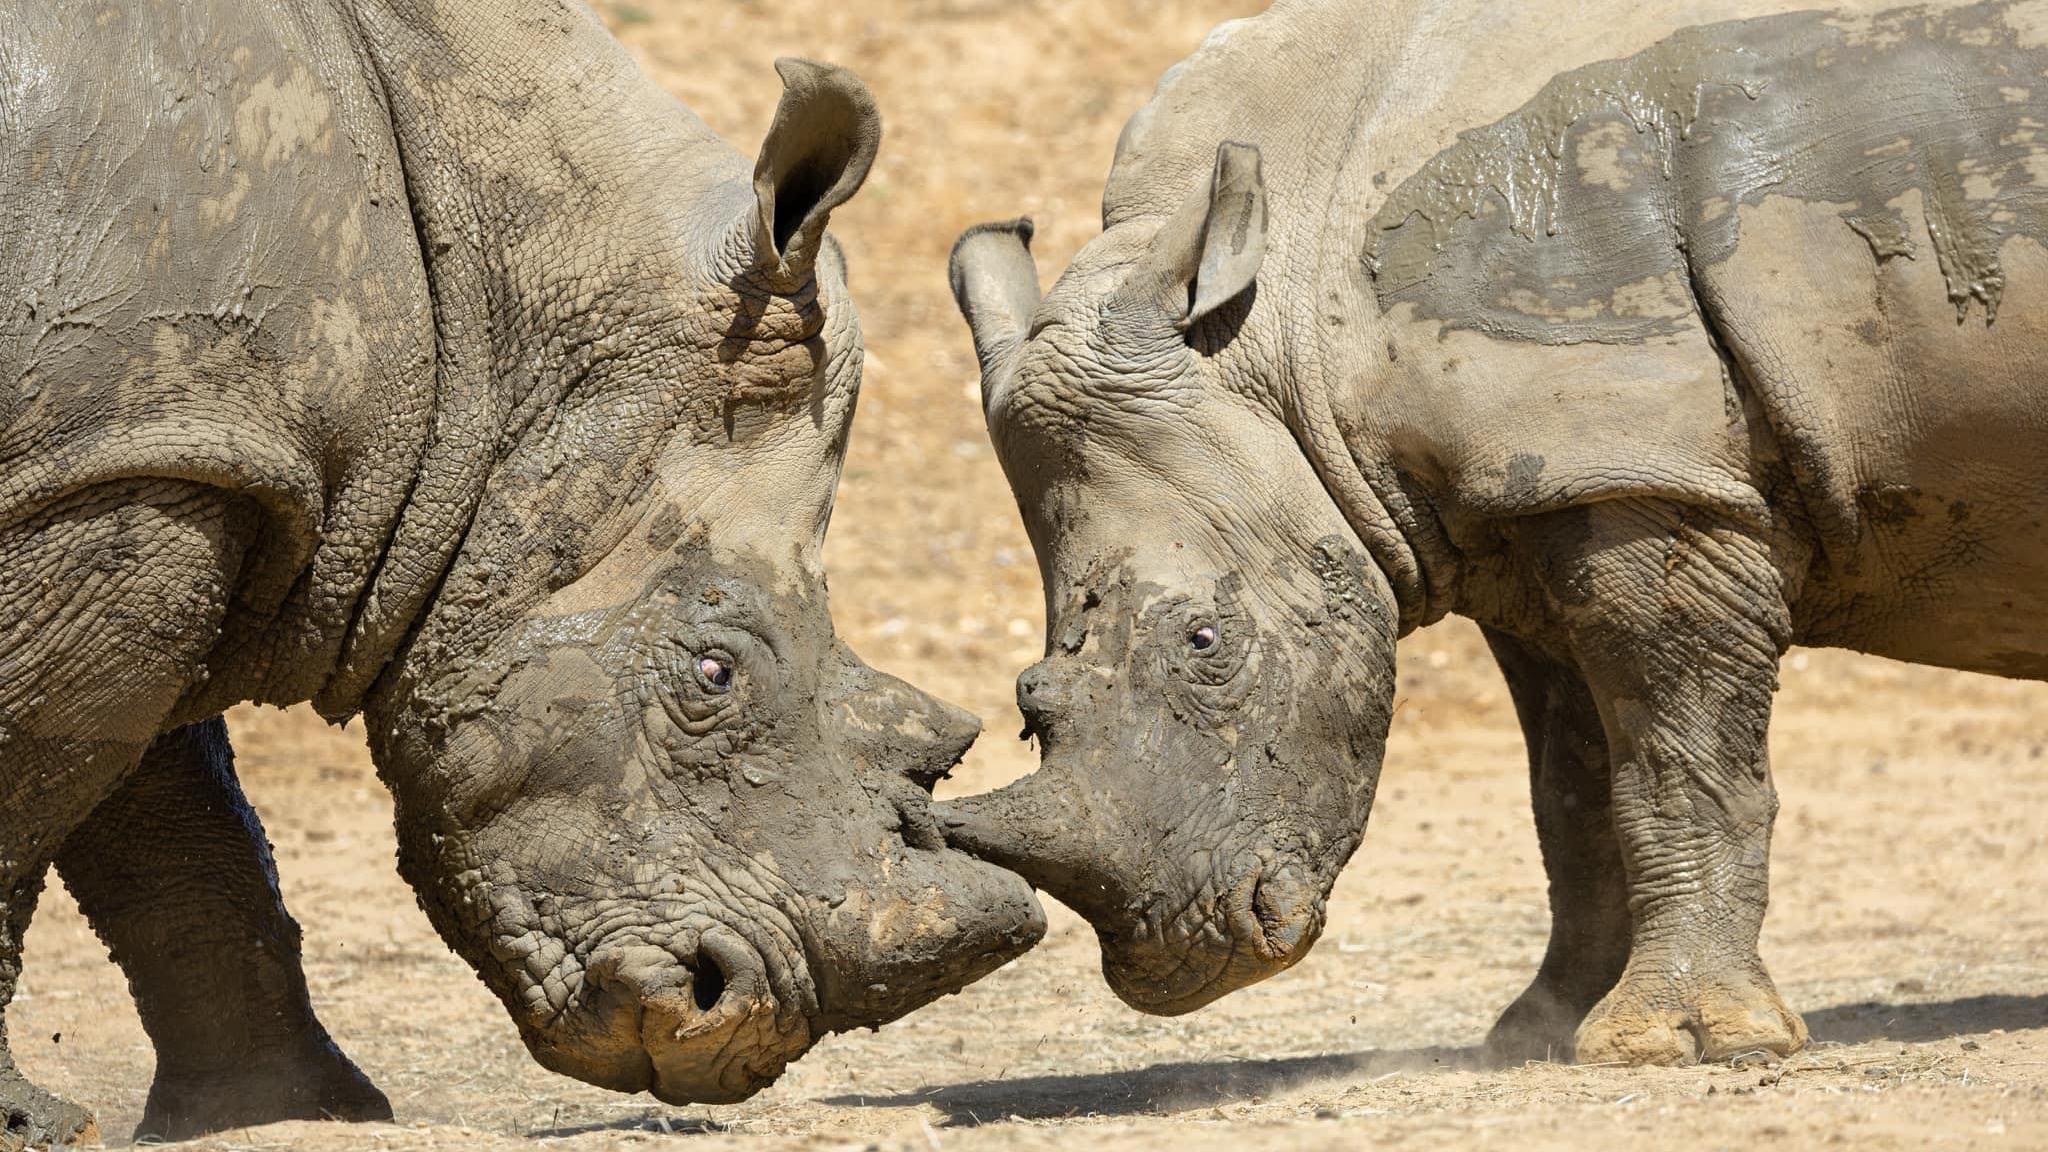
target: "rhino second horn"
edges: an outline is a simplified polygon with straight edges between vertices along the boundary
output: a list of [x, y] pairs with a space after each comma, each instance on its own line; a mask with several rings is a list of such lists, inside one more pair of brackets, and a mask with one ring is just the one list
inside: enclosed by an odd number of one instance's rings
[[968, 230], [955, 244], [949, 263], [949, 276], [953, 295], [971, 330], [979, 364], [985, 379], [990, 367], [1023, 340], [1040, 297], [1037, 269], [1029, 247], [1035, 231], [1031, 218], [1023, 217], [1012, 220], [984, 223]]

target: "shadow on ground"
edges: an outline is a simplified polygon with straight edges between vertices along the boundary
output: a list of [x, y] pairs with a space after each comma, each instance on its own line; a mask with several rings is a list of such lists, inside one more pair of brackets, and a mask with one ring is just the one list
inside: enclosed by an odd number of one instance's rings
[[563, 1138], [602, 1132], [639, 1132], [673, 1136], [722, 1134], [729, 1131], [726, 1125], [707, 1119], [673, 1117], [652, 1108], [639, 1115], [606, 1122], [547, 1126], [526, 1131], [526, 1136], [531, 1139]]
[[1172, 1113], [1286, 1091], [1311, 1082], [1339, 1079], [1366, 1079], [1395, 1072], [1447, 1069], [1475, 1070], [1483, 1066], [1480, 1048], [1384, 1050], [1261, 1060], [1164, 1063], [1124, 1072], [1044, 1076], [976, 1081], [894, 1096], [837, 1096], [824, 1102], [844, 1106], [914, 1107], [929, 1104], [945, 1112], [951, 1125], [973, 1125], [1011, 1118], [1038, 1120], [1090, 1115], [1113, 1116]]
[[1807, 1013], [1805, 1017], [1813, 1041], [1851, 1045], [1880, 1040], [1913, 1043], [1984, 1033], [1997, 1029], [2009, 1031], [2048, 1028], [2048, 996], [1990, 994], [1944, 1001], [1896, 1003], [1869, 1002], [1841, 1005]]
[[[943, 1111], [952, 1125], [974, 1125], [1011, 1118], [1042, 1120], [1091, 1115], [1114, 1116], [1173, 1113], [1286, 1092], [1314, 1082], [1337, 1080], [1361, 1081], [1393, 1072], [1486, 1070], [1487, 1064], [1479, 1047], [1382, 1050], [1261, 1060], [1164, 1063], [1128, 1071], [983, 1080], [890, 1096], [837, 1095], [824, 1102], [838, 1106], [915, 1107], [929, 1104]], [[1854, 1045], [1875, 1041], [1926, 1042], [2000, 1029], [2009, 1031], [2048, 1028], [2048, 996], [1985, 995], [1946, 1001], [1911, 1003], [1861, 1002], [1816, 1010], [1805, 1015], [1814, 1042]]]

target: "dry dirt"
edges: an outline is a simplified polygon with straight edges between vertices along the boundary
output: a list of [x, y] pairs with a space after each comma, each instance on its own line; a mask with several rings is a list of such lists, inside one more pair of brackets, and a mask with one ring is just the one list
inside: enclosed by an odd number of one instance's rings
[[[1764, 954], [1817, 1043], [1781, 1068], [1480, 1070], [1471, 1047], [1535, 968], [1547, 925], [1518, 737], [1504, 691], [1473, 629], [1454, 622], [1403, 643], [1400, 708], [1371, 835], [1337, 889], [1324, 941], [1297, 969], [1183, 1019], [1151, 1019], [1126, 1010], [1103, 989], [1087, 927], [1056, 907], [1046, 944], [983, 983], [879, 1032], [829, 1038], [772, 1089], [738, 1107], [670, 1108], [553, 1078], [525, 1056], [503, 1011], [433, 934], [394, 871], [389, 809], [355, 729], [327, 730], [307, 713], [242, 710], [232, 717], [245, 778], [276, 843], [289, 903], [306, 928], [308, 973], [324, 1020], [395, 1102], [398, 1126], [290, 1125], [221, 1135], [208, 1148], [666, 1148], [1233, 1149], [1393, 1144], [1414, 1147], [2048, 1146], [2048, 853], [2048, 689], [1821, 652], [1790, 658], [1773, 739], [1784, 800]], [[1088, 237], [1117, 128], [1161, 72], [1218, 21], [1259, 7], [1244, 0], [854, 0], [836, 3], [634, 0], [604, 10], [650, 72], [746, 151], [760, 138], [777, 96], [773, 56], [808, 54], [856, 67], [876, 89], [889, 126], [883, 161], [835, 229], [848, 249], [872, 355], [829, 553], [841, 628], [872, 661], [973, 707], [991, 722], [955, 786], [976, 791], [1028, 770], [1009, 682], [1037, 653], [1042, 611], [1031, 556], [979, 423], [970, 350], [944, 288], [944, 258], [957, 231], [980, 219], [1032, 212], [1048, 274]], [[26, 990], [11, 1013], [17, 1054], [33, 1076], [95, 1107], [116, 1138], [137, 1120], [153, 1061], [116, 971], [60, 891], [30, 931]]]

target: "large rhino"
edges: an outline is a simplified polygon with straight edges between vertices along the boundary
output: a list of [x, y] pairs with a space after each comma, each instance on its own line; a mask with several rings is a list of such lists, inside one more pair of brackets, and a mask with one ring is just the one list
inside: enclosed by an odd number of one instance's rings
[[1319, 933], [1327, 889], [1363, 834], [1389, 722], [1395, 637], [1453, 611], [1480, 622], [1505, 674], [1528, 741], [1537, 828], [1550, 883], [1553, 934], [1539, 973], [1488, 1037], [1497, 1055], [1664, 1062], [1798, 1048], [1807, 1036], [1757, 955], [1776, 802], [1765, 742], [1779, 658], [1795, 642], [2018, 677], [2048, 677], [2048, 153], [2048, 3], [1789, 12], [1770, 0], [1654, 0], [1600, 10], [1468, 0], [1279, 0], [1264, 16], [1221, 27], [1126, 127], [1104, 197], [1104, 228], [1041, 301], [1024, 221], [980, 227], [961, 239], [951, 273], [982, 364], [986, 417], [1040, 560], [1050, 616], [1046, 658], [1018, 678], [1018, 701], [1043, 750], [1040, 772], [945, 814], [953, 841], [1014, 868], [1093, 920], [1116, 992], [1143, 1010], [1182, 1012], [1297, 961]]
[[[503, 1000], [540, 1063], [585, 1081], [674, 1101], [733, 1101], [761, 1088], [825, 1032], [884, 1022], [982, 975], [1035, 942], [1043, 919], [1025, 883], [943, 844], [927, 792], [975, 737], [973, 718], [861, 663], [833, 633], [819, 555], [861, 373], [860, 333], [827, 216], [863, 183], [881, 134], [871, 94], [846, 71], [790, 59], [774, 124], [751, 166], [638, 71], [590, 10], [573, 0], [8, 0], [0, 5], [0, 807], [0, 1007], [16, 984], [22, 934], [52, 861], [126, 972], [159, 1060], [142, 1133], [166, 1136], [294, 1116], [385, 1117], [390, 1109], [315, 1020], [262, 832], [236, 787], [220, 713], [235, 701], [312, 702], [333, 720], [361, 713], [397, 811], [400, 866], [442, 936]], [[0, 1042], [0, 1147], [83, 1136], [87, 1115], [27, 1083]]]

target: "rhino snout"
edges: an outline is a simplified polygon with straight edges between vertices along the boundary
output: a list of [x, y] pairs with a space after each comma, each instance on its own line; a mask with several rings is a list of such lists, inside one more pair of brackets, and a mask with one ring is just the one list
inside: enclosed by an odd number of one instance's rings
[[702, 936], [694, 947], [676, 950], [635, 942], [599, 950], [585, 970], [601, 1015], [618, 1033], [608, 1038], [625, 1056], [604, 1085], [626, 1091], [647, 1091], [668, 1104], [729, 1103], [745, 1099], [769, 1084], [810, 1044], [809, 1030], [799, 1022], [792, 1031], [777, 1024], [780, 1014], [765, 965], [758, 954], [735, 935], [713, 931]]

